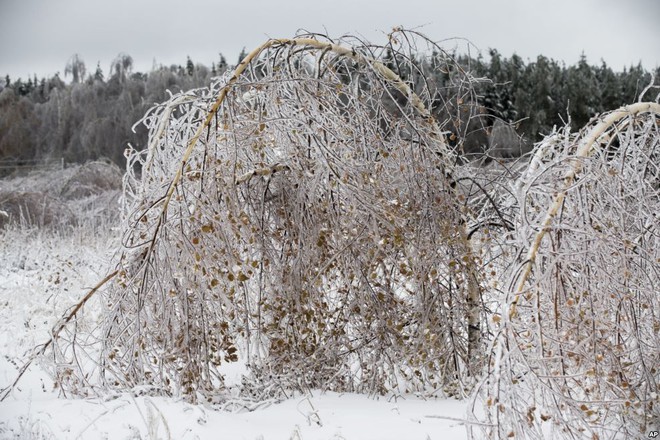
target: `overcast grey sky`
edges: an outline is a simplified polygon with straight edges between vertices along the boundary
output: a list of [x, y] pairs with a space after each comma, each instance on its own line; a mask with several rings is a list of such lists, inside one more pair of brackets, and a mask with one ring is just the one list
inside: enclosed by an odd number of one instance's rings
[[234, 63], [242, 47], [253, 48], [269, 37], [292, 37], [299, 28], [315, 32], [327, 32], [332, 38], [347, 33], [358, 34], [374, 42], [385, 42], [384, 35], [396, 26], [419, 29], [435, 41], [456, 37], [466, 38], [486, 54], [491, 46], [507, 57], [516, 52], [525, 59], [534, 60], [539, 53], [572, 65], [584, 51], [590, 63], [599, 65], [601, 58], [617, 70], [640, 61], [648, 70], [660, 65], [660, 0], [323, 0], [319, 1], [271, 0], [204, 1], [195, 0], [0, 0], [0, 75], [8, 74], [12, 77], [49, 76], [58, 71], [62, 74], [67, 61], [76, 52], [86, 63], [88, 71], [93, 71], [98, 61], [107, 75], [112, 59], [122, 52], [133, 56], [136, 71], [149, 71], [155, 60], [159, 65], [184, 64], [187, 56], [210, 67], [221, 51], [230, 63]]

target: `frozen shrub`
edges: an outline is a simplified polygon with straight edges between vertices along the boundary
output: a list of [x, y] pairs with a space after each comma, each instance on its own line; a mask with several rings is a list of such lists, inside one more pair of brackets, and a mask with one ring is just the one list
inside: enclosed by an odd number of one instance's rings
[[0, 228], [12, 223], [32, 227], [59, 226], [70, 224], [73, 220], [73, 215], [67, 207], [56, 199], [49, 196], [43, 193], [31, 191], [30, 192], [8, 191], [6, 192], [0, 192], [0, 211], [2, 211], [2, 215], [0, 215]]
[[92, 195], [96, 195], [109, 190], [117, 190], [121, 189], [122, 183], [122, 171], [114, 164], [109, 162], [95, 161], [83, 165], [77, 168], [71, 177], [68, 178], [61, 190], [61, 197], [67, 200], [74, 199], [78, 199]]
[[497, 158], [518, 157], [528, 152], [531, 148], [527, 145], [525, 140], [515, 131], [514, 127], [501, 120], [496, 120], [494, 123], [488, 138], [488, 147], [487, 156]]

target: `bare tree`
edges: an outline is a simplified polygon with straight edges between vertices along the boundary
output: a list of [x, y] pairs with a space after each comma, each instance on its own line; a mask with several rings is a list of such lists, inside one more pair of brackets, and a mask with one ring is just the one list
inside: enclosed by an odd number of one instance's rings
[[131, 72], [133, 67], [133, 58], [129, 55], [124, 53], [120, 53], [112, 62], [110, 68], [112, 78], [116, 78], [120, 83], [123, 83]]
[[68, 61], [65, 67], [65, 72], [64, 70], [65, 77], [71, 74], [72, 78], [72, 83], [77, 84], [83, 81], [86, 73], [86, 69], [85, 64], [78, 54], [74, 54]]

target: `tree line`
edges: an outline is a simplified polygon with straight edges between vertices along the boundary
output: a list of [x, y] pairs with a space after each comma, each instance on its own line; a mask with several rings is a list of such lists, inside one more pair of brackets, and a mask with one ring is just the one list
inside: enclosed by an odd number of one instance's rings
[[[166, 99], [168, 94], [208, 85], [212, 77], [222, 74], [229, 66], [223, 54], [210, 67], [194, 62], [188, 57], [184, 65], [158, 66], [147, 73], [133, 72], [133, 60], [130, 55], [120, 54], [113, 60], [107, 76], [98, 63], [94, 71], [88, 71], [84, 62], [78, 55], [73, 55], [66, 64], [64, 76], [71, 81], [67, 84], [58, 73], [49, 78], [11, 79], [8, 75], [0, 83], [0, 158], [19, 161], [52, 159], [79, 163], [105, 157], [120, 165], [125, 164], [124, 151], [128, 143], [139, 150], [146, 146], [148, 132], [142, 127], [131, 128], [151, 106]], [[488, 117], [482, 125], [486, 130], [495, 118], [514, 124], [519, 134], [531, 141], [538, 140], [556, 125], [561, 126], [570, 118], [574, 127], [582, 127], [594, 115], [636, 101], [641, 91], [651, 82], [652, 74], [639, 64], [617, 72], [603, 61], [598, 65], [590, 65], [584, 55], [575, 65], [567, 65], [543, 56], [527, 62], [515, 54], [508, 59], [492, 48], [488, 58], [457, 56], [458, 64], [475, 78], [488, 78], [474, 83], [475, 101], [482, 116]], [[434, 70], [432, 62], [425, 62], [428, 68], [423, 70], [427, 80], [442, 86], [450, 80], [452, 73], [439, 68]], [[660, 78], [660, 68], [656, 68], [655, 75]]]
[[570, 120], [572, 127], [584, 127], [594, 115], [636, 102], [640, 94], [651, 82], [653, 78], [660, 79], [660, 67], [656, 67], [654, 72], [645, 70], [640, 63], [626, 68], [619, 72], [615, 71], [603, 61], [598, 65], [590, 65], [584, 53], [577, 63], [569, 66], [541, 55], [534, 61], [526, 62], [519, 56], [514, 54], [511, 58], [502, 57], [496, 50], [491, 49], [489, 62], [479, 58], [475, 60], [465, 60], [475, 73], [490, 80], [478, 86], [480, 101], [490, 114], [509, 122], [517, 122], [519, 132], [537, 142], [552, 131], [553, 126], [562, 126]]
[[148, 73], [134, 72], [132, 56], [121, 53], [112, 63], [107, 77], [98, 63], [94, 71], [88, 72], [82, 59], [77, 54], [70, 58], [64, 71], [65, 79], [70, 78], [70, 83], [65, 83], [58, 73], [49, 78], [12, 79], [7, 75], [0, 85], [0, 159], [26, 160], [35, 159], [62, 159], [66, 162], [83, 162], [105, 157], [120, 165], [124, 163], [124, 150], [129, 142], [136, 148], [142, 148], [146, 145], [147, 135], [146, 130], [138, 126], [133, 133], [132, 127], [152, 105], [168, 98], [168, 91], [175, 93], [208, 84], [212, 76], [220, 74], [228, 67], [223, 55], [210, 69], [200, 64], [194, 64], [189, 57], [185, 65], [160, 66]]

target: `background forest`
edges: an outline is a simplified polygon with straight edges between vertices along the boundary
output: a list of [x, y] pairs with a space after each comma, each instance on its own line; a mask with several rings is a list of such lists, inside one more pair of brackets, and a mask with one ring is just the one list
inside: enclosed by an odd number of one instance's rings
[[[146, 146], [147, 132], [143, 126], [132, 127], [151, 106], [168, 98], [168, 92], [175, 93], [208, 85], [212, 77], [219, 75], [227, 69], [228, 63], [223, 55], [209, 67], [194, 63], [189, 57], [185, 65], [157, 66], [150, 73], [133, 72], [133, 58], [121, 53], [112, 63], [107, 75], [98, 64], [91, 72], [79, 56], [73, 55], [65, 65], [64, 80], [58, 73], [50, 78], [11, 79], [8, 75], [0, 83], [0, 159], [17, 165], [48, 161], [80, 163], [105, 157], [122, 166], [125, 162], [124, 151], [128, 143], [139, 150]], [[572, 127], [582, 127], [596, 114], [636, 101], [639, 94], [651, 81], [651, 73], [638, 64], [617, 72], [604, 62], [592, 66], [584, 56], [574, 65], [569, 66], [543, 56], [528, 62], [516, 55], [507, 58], [491, 48], [488, 59], [457, 56], [458, 65], [474, 77], [481, 80], [474, 84], [476, 94], [471, 101], [470, 117], [483, 116], [479, 128], [488, 130], [496, 119], [511, 123], [527, 143], [538, 141], [556, 125], [561, 126], [570, 119]], [[440, 88], [451, 81], [452, 73], [435, 67], [432, 60], [423, 62], [426, 79]], [[396, 60], [385, 60], [396, 71]], [[412, 81], [404, 72], [399, 72], [403, 78]], [[655, 78], [660, 76], [659, 66], [655, 71]]]

